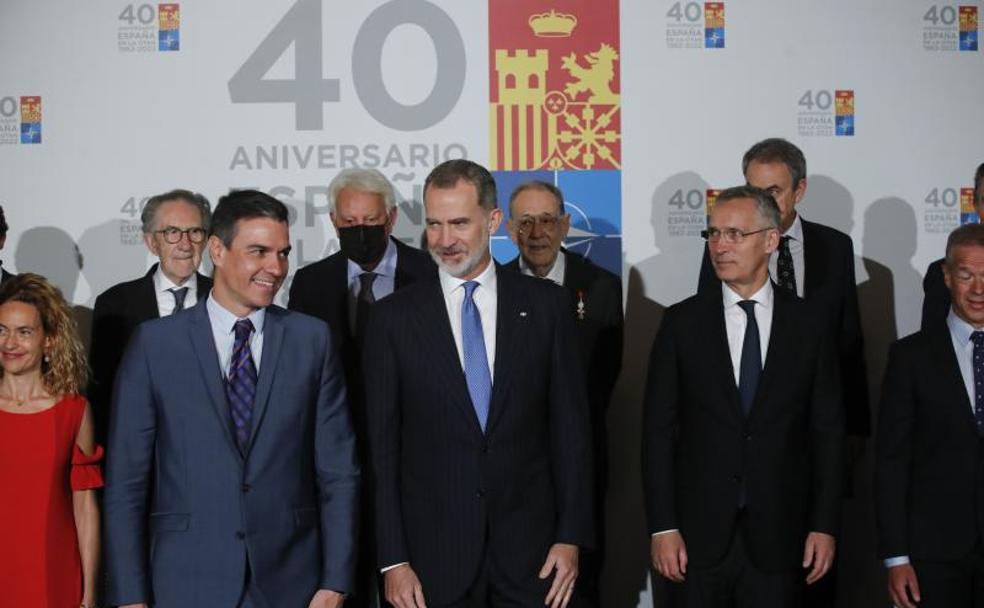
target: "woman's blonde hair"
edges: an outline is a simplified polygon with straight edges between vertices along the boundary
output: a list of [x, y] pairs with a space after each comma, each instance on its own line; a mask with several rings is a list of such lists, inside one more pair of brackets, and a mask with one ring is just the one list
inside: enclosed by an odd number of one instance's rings
[[[84, 351], [70, 307], [57, 287], [38, 274], [24, 273], [12, 278], [0, 286], [0, 305], [10, 301], [16, 301], [31, 305], [38, 311], [42, 326], [48, 345], [44, 350], [45, 355], [42, 365], [42, 377], [46, 390], [53, 396], [80, 393], [87, 380], [88, 370]], [[3, 372], [0, 368], [0, 378]]]

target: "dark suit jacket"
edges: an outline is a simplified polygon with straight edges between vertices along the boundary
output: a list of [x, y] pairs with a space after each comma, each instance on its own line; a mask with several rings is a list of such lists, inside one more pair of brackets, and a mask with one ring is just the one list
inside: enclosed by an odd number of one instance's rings
[[721, 560], [730, 543], [742, 488], [745, 495], [744, 539], [752, 561], [761, 569], [778, 570], [793, 567], [802, 559], [804, 541], [809, 531], [837, 534], [843, 474], [843, 416], [839, 382], [831, 342], [819, 323], [814, 323], [805, 302], [776, 287], [771, 331], [766, 360], [757, 393], [748, 417], [744, 417], [730, 357], [724, 318], [721, 290], [696, 295], [666, 310], [650, 358], [644, 410], [644, 482], [650, 532], [679, 529], [686, 544], [691, 565], [707, 568]]
[[16, 275], [9, 272], [5, 269], [0, 269], [0, 284], [5, 283]]
[[922, 308], [921, 330], [926, 330], [934, 327], [941, 321], [945, 321], [951, 306], [951, 299], [949, 290], [945, 285], [943, 270], [944, 258], [933, 262], [928, 266], [923, 280], [924, 298]]
[[273, 306], [267, 308], [250, 443], [244, 455], [236, 445], [205, 298], [189, 311], [139, 325], [121, 364], [114, 392], [105, 495], [105, 552], [109, 605], [146, 602], [157, 608], [207, 608], [238, 605], [248, 565], [252, 582], [276, 607], [305, 608], [318, 587], [350, 592], [354, 573], [354, 544], [358, 515], [359, 472], [345, 400], [344, 376], [323, 322]]
[[877, 431], [875, 488], [879, 556], [883, 558], [904, 555], [923, 560], [944, 561], [962, 558], [969, 554], [981, 537], [980, 523], [984, 506], [981, 500], [981, 446], [971, 405], [961, 376], [946, 321], [934, 320], [931, 326], [894, 343], [890, 351], [884, 379]]
[[[570, 310], [574, 312], [583, 369], [585, 373], [592, 421], [596, 462], [600, 470], [599, 483], [605, 484], [607, 444], [605, 416], [616, 381], [621, 370], [624, 320], [622, 301], [622, 287], [620, 278], [578, 254], [563, 250], [565, 257], [564, 287], [568, 290]], [[515, 272], [520, 272], [518, 257], [502, 267]], [[583, 314], [577, 314], [579, 303], [583, 305]]]
[[[846, 430], [848, 435], [866, 437], [871, 435], [871, 418], [867, 375], [855, 277], [853, 243], [849, 236], [837, 230], [801, 218], [803, 230], [804, 264], [805, 269], [804, 298], [816, 311], [826, 319], [840, 365], [840, 375], [842, 379]], [[698, 292], [720, 288], [720, 282], [717, 278], [705, 247], [699, 283]]]
[[[299, 269], [295, 275], [290, 288], [288, 308], [322, 319], [329, 325], [335, 343], [341, 354], [349, 393], [349, 402], [354, 424], [360, 440], [360, 451], [364, 451], [365, 435], [365, 423], [363, 385], [360, 356], [349, 322], [347, 259], [340, 251], [324, 259]], [[397, 249], [397, 262], [394, 292], [421, 280], [436, 277], [437, 268], [429, 254], [404, 244], [397, 239], [393, 239]]]
[[527, 583], [535, 578], [551, 545], [558, 542], [590, 547], [593, 539], [593, 511], [590, 446], [588, 410], [583, 383], [570, 380], [582, 377], [568, 295], [557, 285], [497, 269], [497, 274], [497, 330], [492, 396], [486, 432], [482, 432], [471, 402], [453, 336], [439, 278], [420, 282], [377, 303], [369, 320], [364, 360], [376, 370], [366, 388], [375, 500], [378, 564], [382, 567], [408, 561], [421, 580], [428, 604], [445, 605], [460, 599], [474, 580], [488, 551], [506, 578]]
[[[110, 417], [109, 409], [115, 375], [131, 335], [138, 325], [147, 320], [159, 318], [159, 314], [153, 277], [159, 265], [155, 265], [141, 278], [115, 285], [98, 296], [94, 305], [89, 359], [92, 375], [87, 392], [93, 411], [97, 443], [105, 445]], [[204, 275], [196, 273], [198, 300], [205, 300], [212, 286], [212, 280]]]

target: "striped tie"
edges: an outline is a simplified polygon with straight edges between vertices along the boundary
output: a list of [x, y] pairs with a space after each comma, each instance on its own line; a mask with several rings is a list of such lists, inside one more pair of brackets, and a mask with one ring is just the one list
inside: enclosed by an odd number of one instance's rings
[[492, 381], [488, 365], [488, 360], [480, 312], [474, 302], [473, 293], [480, 284], [472, 280], [464, 283], [465, 295], [461, 310], [464, 371], [471, 400], [483, 433], [486, 428], [489, 413]]
[[227, 398], [239, 448], [244, 452], [251, 432], [251, 421], [257, 381], [257, 371], [251, 354], [250, 337], [255, 327], [248, 318], [236, 321], [234, 328], [235, 339], [229, 372], [225, 385]]

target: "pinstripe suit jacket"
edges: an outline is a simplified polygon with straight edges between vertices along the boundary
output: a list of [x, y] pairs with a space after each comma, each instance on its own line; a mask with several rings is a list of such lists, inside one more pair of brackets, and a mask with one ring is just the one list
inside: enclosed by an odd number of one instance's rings
[[488, 552], [505, 576], [521, 584], [534, 580], [551, 545], [560, 542], [589, 547], [593, 536], [591, 449], [588, 409], [568, 295], [554, 284], [497, 269], [497, 326], [492, 398], [486, 432], [482, 432], [468, 392], [438, 278], [411, 285], [376, 304], [367, 329], [364, 366], [374, 491], [379, 566], [408, 562], [420, 578], [428, 604], [442, 605], [462, 598], [475, 578]]

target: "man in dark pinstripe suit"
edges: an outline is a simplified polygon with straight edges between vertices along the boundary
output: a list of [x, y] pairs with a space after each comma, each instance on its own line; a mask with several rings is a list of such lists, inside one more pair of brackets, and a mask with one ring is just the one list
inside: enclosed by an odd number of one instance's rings
[[593, 540], [591, 445], [587, 402], [580, 369], [572, 311], [563, 289], [549, 282], [498, 270], [489, 253], [489, 238], [501, 222], [493, 179], [486, 169], [468, 160], [451, 160], [435, 168], [424, 184], [428, 248], [441, 269], [437, 278], [420, 281], [376, 303], [370, 315], [365, 348], [367, 411], [374, 490], [379, 568], [385, 573], [386, 599], [399, 608], [497, 606], [585, 605], [575, 585], [579, 552]]

